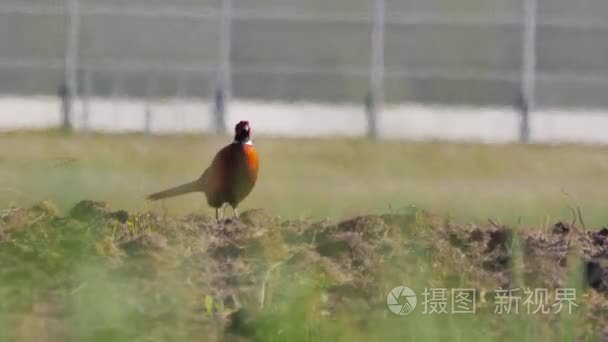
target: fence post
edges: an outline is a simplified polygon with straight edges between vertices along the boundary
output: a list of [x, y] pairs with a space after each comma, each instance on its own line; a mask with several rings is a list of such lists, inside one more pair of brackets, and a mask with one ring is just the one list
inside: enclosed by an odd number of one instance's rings
[[90, 99], [92, 91], [92, 73], [91, 69], [86, 68], [84, 72], [83, 84], [82, 105], [82, 125], [84, 133], [88, 134], [90, 130]]
[[520, 141], [523, 143], [528, 143], [530, 139], [530, 126], [529, 119], [531, 114], [535, 109], [536, 103], [536, 64], [537, 60], [536, 47], [537, 13], [537, 0], [524, 0], [524, 23], [522, 69], [521, 96], [520, 111], [521, 116], [520, 125]]
[[158, 91], [157, 86], [157, 79], [155, 73], [149, 72], [149, 76], [147, 80], [146, 89], [146, 96], [144, 108], [144, 132], [145, 136], [150, 136], [152, 129], [152, 123], [153, 115], [151, 103], [155, 96], [158, 96], [157, 91]]
[[144, 135], [148, 137], [151, 135], [151, 128], [152, 114], [151, 107], [149, 103], [150, 102], [146, 102], [144, 116], [145, 114], [144, 121]]
[[366, 97], [366, 111], [368, 119], [368, 134], [371, 139], [377, 139], [379, 136], [378, 124], [384, 102], [384, 45], [386, 0], [374, 0], [374, 14], [372, 27], [371, 44], [370, 86], [368, 97]]
[[61, 126], [64, 131], [70, 131], [72, 128], [70, 117], [71, 119], [71, 101], [69, 92], [68, 87], [64, 81], [59, 86], [57, 95], [58, 95], [60, 102], [60, 109], [62, 117], [62, 126]]
[[178, 101], [183, 102], [184, 99], [188, 98], [188, 89], [186, 84], [185, 75], [184, 73], [180, 72], [178, 72], [176, 76], [176, 91], [175, 96]]
[[72, 130], [71, 116], [74, 108], [73, 103], [77, 95], [78, 85], [77, 75], [78, 65], [78, 46], [80, 21], [79, 4], [79, 0], [66, 0], [67, 4], [68, 14], [67, 33], [65, 51], [65, 58], [64, 75], [65, 81], [63, 87], [60, 91], [63, 95], [63, 101], [66, 101], [63, 105], [63, 130]]
[[223, 133], [225, 129], [225, 117], [232, 93], [232, 82], [231, 57], [232, 35], [232, 17], [233, 5], [232, 0], [222, 0], [221, 5], [220, 35], [219, 64], [219, 71], [217, 77], [216, 84], [213, 90], [213, 94], [214, 108], [213, 112], [214, 118], [214, 129], [216, 133]]

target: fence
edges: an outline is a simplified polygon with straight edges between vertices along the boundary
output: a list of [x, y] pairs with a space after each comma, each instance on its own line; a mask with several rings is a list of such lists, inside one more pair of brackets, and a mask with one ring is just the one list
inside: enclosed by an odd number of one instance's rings
[[[602, 58], [608, 51], [604, 35], [608, 25], [600, 16], [608, 7], [602, 0], [588, 0], [574, 4], [565, 0], [494, 0], [488, 1], [464, 0], [453, 6], [450, 1], [432, 0], [281, 1], [275, 0], [181, 0], [169, 7], [161, 1], [137, 2], [89, 0], [52, 0], [43, 4], [23, 0], [0, 3], [0, 42], [4, 48], [0, 55], [0, 70], [10, 82], [0, 81], [0, 91], [6, 93], [59, 93], [63, 99], [64, 127], [69, 128], [75, 112], [75, 103], [81, 104], [79, 111], [86, 123], [91, 111], [90, 97], [129, 98], [209, 98], [213, 104], [214, 129], [225, 129], [225, 115], [234, 97], [267, 100], [300, 100], [360, 103], [367, 113], [370, 137], [379, 136], [377, 123], [385, 102], [394, 103], [405, 101], [459, 103], [478, 105], [512, 105], [521, 113], [520, 139], [527, 142], [530, 134], [529, 118], [538, 105], [606, 107], [605, 87], [608, 83], [608, 62]], [[151, 118], [150, 107], [145, 106], [146, 117]]]

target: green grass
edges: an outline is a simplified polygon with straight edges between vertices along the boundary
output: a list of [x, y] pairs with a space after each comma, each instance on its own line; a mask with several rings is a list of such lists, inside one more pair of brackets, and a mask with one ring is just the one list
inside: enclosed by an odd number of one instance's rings
[[[221, 300], [227, 289], [237, 291], [245, 309], [252, 310], [234, 331], [253, 341], [517, 341], [592, 340], [607, 319], [598, 310], [607, 302], [603, 294], [596, 295], [581, 286], [582, 268], [578, 255], [570, 262], [566, 286], [577, 288], [581, 302], [581, 315], [543, 316], [518, 315], [499, 317], [482, 306], [477, 315], [422, 315], [420, 309], [404, 318], [390, 314], [384, 306], [388, 289], [405, 283], [420, 294], [424, 287], [470, 287], [492, 290], [503, 275], [469, 265], [469, 260], [482, 263], [488, 256], [466, 258], [448, 234], [438, 234], [440, 224], [427, 222], [420, 208], [456, 222], [486, 222], [488, 218], [514, 226], [542, 227], [560, 220], [571, 221], [570, 205], [580, 206], [587, 228], [608, 224], [608, 214], [603, 206], [608, 175], [608, 148], [587, 146], [481, 145], [458, 143], [373, 142], [357, 139], [293, 139], [254, 137], [262, 161], [258, 185], [240, 209], [264, 208], [268, 213], [287, 219], [314, 218], [277, 225], [273, 218], [248, 226], [226, 244], [244, 245], [236, 261], [227, 261], [211, 251], [224, 241], [217, 228], [203, 219], [175, 221], [187, 213], [213, 214], [200, 193], [156, 203], [143, 201], [146, 194], [198, 177], [218, 149], [230, 141], [230, 136], [210, 136], [66, 135], [55, 132], [25, 132], [0, 134], [0, 208], [14, 206], [25, 207], [49, 199], [64, 213], [82, 198], [108, 202], [112, 209], [127, 209], [132, 215], [127, 222], [66, 219], [47, 208], [29, 210], [23, 217], [12, 218], [13, 211], [0, 211], [0, 320], [0, 341], [221, 341], [225, 328], [221, 315], [230, 311]], [[361, 243], [346, 247], [314, 221], [328, 217], [336, 220], [364, 214], [402, 213], [413, 221], [386, 229], [373, 219], [361, 231]], [[168, 241], [165, 250], [144, 249], [143, 254], [130, 253], [125, 245], [145, 233], [158, 233]], [[521, 281], [525, 256], [519, 239], [508, 248], [513, 260], [513, 281]], [[333, 290], [347, 297], [334, 314], [325, 313]], [[335, 253], [323, 257], [300, 254], [303, 249], [316, 254], [327, 240]], [[364, 273], [350, 262], [361, 255], [373, 261]], [[239, 284], [221, 283], [225, 272], [234, 272]], [[267, 289], [265, 307], [259, 310], [261, 288]], [[162, 214], [155, 218], [132, 213], [149, 210]], [[354, 277], [354, 288], [342, 287], [343, 278]]]
[[[229, 337], [240, 336], [247, 341], [572, 341], [575, 335], [589, 341], [607, 321], [601, 310], [608, 302], [604, 294], [601, 300], [589, 300], [592, 293], [582, 286], [579, 254], [572, 252], [563, 286], [577, 289], [576, 301], [580, 307], [572, 314], [526, 315], [520, 303], [520, 314], [495, 314], [492, 298], [485, 304], [477, 299], [476, 314], [424, 314], [422, 293], [424, 288], [475, 288], [481, 297], [481, 290], [495, 290], [505, 274], [480, 267], [492, 254], [469, 254], [453, 243], [447, 229], [467, 235], [465, 226], [446, 227], [440, 221], [417, 210], [389, 219], [362, 219], [358, 224], [339, 226], [328, 222], [325, 228], [307, 220], [280, 224], [268, 216], [255, 219], [241, 229], [220, 233], [221, 228], [200, 217], [184, 220], [152, 215], [132, 215], [125, 224], [96, 215], [61, 217], [47, 203], [29, 210], [1, 212], [0, 233], [0, 325], [3, 329], [2, 341], [233, 341]], [[391, 287], [408, 285], [418, 294], [418, 307], [408, 316], [392, 315], [386, 307], [386, 296]], [[520, 243], [514, 240], [510, 247], [514, 273], [538, 264], [559, 272], [561, 267], [543, 256], [525, 260]], [[224, 302], [226, 295], [234, 292], [242, 306], [236, 324], [228, 328], [227, 317], [235, 312], [235, 307]], [[161, 249], [145, 243], [133, 243], [143, 233], [160, 235], [168, 242]], [[357, 244], [339, 243], [343, 232], [357, 233], [362, 240]], [[464, 239], [471, 251], [485, 249], [486, 244]], [[520, 275], [512, 276], [514, 287], [526, 286]], [[367, 262], [358, 266], [352, 262], [363, 256]], [[265, 294], [264, 306], [260, 307], [262, 288]], [[223, 236], [230, 237], [231, 244], [222, 243]], [[243, 246], [234, 251], [232, 244]], [[221, 252], [232, 250], [228, 257]]]
[[[570, 219], [568, 206], [574, 203], [581, 207], [586, 224], [595, 227], [608, 223], [608, 215], [604, 203], [608, 181], [608, 148], [587, 146], [485, 145], [454, 143], [373, 142], [357, 139], [292, 139], [253, 137], [261, 157], [260, 179], [252, 194], [242, 204], [242, 208], [264, 208], [285, 218], [320, 217], [341, 217], [364, 213], [399, 212], [411, 206], [427, 209], [435, 213], [467, 221], [484, 221], [489, 218], [506, 223], [542, 226], [548, 220]], [[93, 135], [88, 137], [47, 132], [43, 133], [8, 133], [0, 135], [0, 206], [29, 205], [49, 198], [65, 210], [81, 199], [106, 200], [112, 207], [130, 210], [152, 210], [178, 215], [193, 212], [212, 214], [201, 194], [193, 194], [152, 204], [143, 200], [146, 194], [199, 177], [217, 150], [230, 141], [230, 137], [186, 136], [145, 137], [138, 135]]]

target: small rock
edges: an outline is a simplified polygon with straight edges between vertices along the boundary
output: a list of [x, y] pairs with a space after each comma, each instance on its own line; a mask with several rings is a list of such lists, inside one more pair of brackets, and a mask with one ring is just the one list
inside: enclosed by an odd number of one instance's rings
[[115, 219], [121, 223], [125, 223], [127, 222], [129, 218], [129, 214], [127, 211], [123, 210], [118, 210], [120, 211], [117, 211], [110, 213], [109, 217]]
[[108, 212], [109, 206], [103, 202], [99, 202], [88, 200], [81, 201], [72, 208], [69, 215], [73, 218], [79, 220], [83, 221], [106, 216]]
[[131, 254], [135, 254], [139, 253], [143, 251], [161, 251], [167, 249], [167, 239], [163, 236], [157, 233], [149, 232], [150, 233], [145, 233], [125, 242], [121, 243], [120, 247], [124, 249], [127, 253]]
[[482, 231], [478, 228], [474, 228], [470, 233], [470, 241], [482, 241], [484, 237], [484, 235]]
[[604, 237], [608, 237], [608, 227], [604, 227], [599, 231], [598, 230], [597, 235], [604, 236]]
[[560, 234], [564, 235], [569, 233], [570, 231], [570, 227], [561, 222], [559, 222], [555, 224], [552, 231], [553, 234]]
[[487, 248], [486, 253], [494, 250], [498, 247], [506, 248], [509, 243], [511, 242], [513, 235], [512, 231], [504, 226], [503, 228], [499, 229], [494, 229], [489, 231], [489, 239], [487, 243]]

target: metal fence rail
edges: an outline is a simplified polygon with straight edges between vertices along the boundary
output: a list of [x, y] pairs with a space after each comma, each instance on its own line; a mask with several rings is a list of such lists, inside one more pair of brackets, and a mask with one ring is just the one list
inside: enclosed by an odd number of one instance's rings
[[[0, 53], [0, 70], [19, 72], [45, 70], [53, 74], [61, 73], [57, 87], [65, 98], [65, 127], [69, 129], [75, 100], [83, 99], [82, 115], [89, 118], [87, 97], [96, 95], [109, 96], [133, 96], [144, 97], [167, 96], [171, 91], [162, 89], [171, 80], [174, 96], [206, 97], [214, 100], [214, 129], [223, 130], [225, 126], [224, 118], [232, 98], [242, 95], [233, 90], [234, 78], [245, 77], [282, 77], [297, 76], [321, 80], [326, 77], [357, 79], [357, 85], [364, 84], [361, 99], [368, 116], [370, 137], [379, 136], [376, 124], [386, 98], [394, 103], [394, 84], [400, 80], [416, 80], [484, 82], [497, 82], [515, 90], [516, 99], [507, 99], [520, 109], [522, 121], [520, 129], [521, 141], [527, 141], [530, 134], [529, 117], [538, 103], [539, 84], [582, 84], [589, 87], [608, 86], [608, 63], [605, 70], [577, 71], [574, 64], [572, 70], [539, 68], [539, 30], [608, 31], [608, 21], [596, 18], [574, 18], [565, 13], [560, 16], [547, 16], [539, 12], [539, 0], [521, 0], [521, 10], [516, 13], [496, 13], [489, 15], [454, 13], [450, 14], [429, 12], [407, 13], [391, 10], [392, 3], [385, 0], [370, 0], [366, 11], [333, 11], [287, 8], [246, 8], [237, 0], [220, 0], [218, 6], [154, 5], [132, 2], [109, 4], [78, 0], [57, 0], [48, 4], [13, 2], [0, 4], [0, 16], [48, 17], [61, 18], [65, 25], [64, 36], [56, 42], [65, 47], [54, 56], [36, 57], [32, 55], [13, 57]], [[350, 61], [342, 63], [307, 63], [303, 65], [288, 60], [281, 63], [260, 64], [241, 56], [235, 59], [234, 48], [239, 46], [235, 40], [242, 31], [236, 30], [243, 23], [283, 23], [287, 26], [295, 23], [327, 25], [354, 25], [367, 33], [367, 37], [358, 37], [359, 41], [367, 41], [368, 57], [360, 57], [367, 65]], [[394, 42], [396, 32], [406, 32], [420, 27], [443, 27], [483, 29], [489, 28], [512, 32], [519, 37], [521, 57], [517, 69], [511, 68], [425, 66], [409, 67], [386, 62], [388, 57], [395, 58], [388, 50]], [[196, 60], [188, 61], [143, 59], [124, 56], [116, 58], [99, 55], [99, 51], [88, 52], [87, 48], [112, 37], [97, 38], [95, 28], [112, 18], [130, 21], [138, 19], [168, 20], [172, 23], [191, 21], [215, 27], [209, 37], [201, 38], [201, 51], [189, 54]], [[195, 79], [197, 91], [191, 92], [188, 85], [191, 79]], [[12, 36], [6, 34], [0, 37], [1, 43]], [[352, 101], [352, 98], [344, 98], [337, 101]], [[11, 40], [2, 45], [10, 47]], [[206, 84], [204, 92], [200, 84]], [[48, 94], [56, 90], [48, 89]]]

